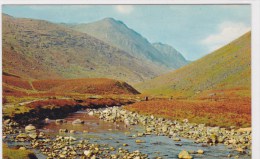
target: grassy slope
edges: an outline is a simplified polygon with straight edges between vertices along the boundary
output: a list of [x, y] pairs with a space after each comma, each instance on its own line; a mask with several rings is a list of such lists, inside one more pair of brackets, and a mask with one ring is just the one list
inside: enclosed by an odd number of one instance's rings
[[133, 87], [129, 85], [125, 82], [109, 79], [103, 78], [96, 78], [74, 79], [67, 79], [45, 80], [35, 80], [31, 81], [27, 79], [25, 79], [12, 75], [3, 75], [3, 95], [15, 95], [22, 96], [31, 94], [42, 93], [49, 93], [68, 94], [72, 93], [85, 94], [127, 94], [131, 95], [132, 94], [139, 94]]
[[3, 71], [16, 74], [22, 77], [38, 79], [72, 78], [105, 78], [111, 78], [125, 81], [133, 83], [145, 80], [160, 74], [162, 70], [130, 55], [129, 53], [112, 46], [87, 34], [76, 31], [60, 25], [41, 20], [34, 20], [30, 19], [16, 18], [3, 14]]
[[167, 74], [158, 77], [140, 84], [135, 85], [136, 88], [143, 93], [150, 94], [161, 95], [171, 95], [175, 97], [189, 97], [193, 96], [200, 97], [206, 97], [214, 95], [221, 96], [223, 97], [228, 95], [237, 96], [250, 97], [251, 83], [251, 32], [244, 35], [236, 40], [225, 46], [202, 58], [182, 68]]

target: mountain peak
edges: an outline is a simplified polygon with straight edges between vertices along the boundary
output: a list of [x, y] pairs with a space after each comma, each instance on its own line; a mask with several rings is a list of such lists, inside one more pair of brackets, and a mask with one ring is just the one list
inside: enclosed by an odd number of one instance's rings
[[107, 17], [101, 20], [101, 21], [114, 22], [115, 22], [117, 21], [113, 18], [111, 17]]
[[118, 20], [115, 19], [111, 17], [108, 17], [101, 20], [101, 21], [106, 23], [113, 24], [120, 24], [126, 26], [122, 21]]

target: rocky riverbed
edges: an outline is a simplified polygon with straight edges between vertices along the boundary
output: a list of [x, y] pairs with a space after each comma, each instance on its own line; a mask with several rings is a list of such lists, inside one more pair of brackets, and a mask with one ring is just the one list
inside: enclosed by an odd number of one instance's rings
[[114, 108], [89, 109], [75, 113], [64, 119], [53, 120], [45, 119], [46, 126], [39, 129], [32, 125], [28, 125], [22, 129], [16, 122], [9, 120], [4, 120], [3, 136], [3, 140], [11, 146], [23, 149], [33, 149], [38, 158], [129, 158], [192, 158], [220, 158], [231, 157], [250, 158], [251, 152], [251, 131], [247, 129], [241, 129], [239, 130], [214, 127], [210, 127], [200, 124], [193, 124], [188, 122], [188, 120], [180, 121], [172, 121], [165, 119], [152, 116], [146, 116], [124, 110], [122, 107], [112, 107]]

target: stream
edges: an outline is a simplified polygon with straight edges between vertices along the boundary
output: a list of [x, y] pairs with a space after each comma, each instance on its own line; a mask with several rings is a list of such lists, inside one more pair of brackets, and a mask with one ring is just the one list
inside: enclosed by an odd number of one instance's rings
[[[215, 146], [206, 146], [206, 147], [201, 144], [195, 144], [192, 140], [181, 138], [181, 142], [176, 142], [166, 136], [160, 136], [150, 135], [139, 137], [132, 138], [132, 136], [138, 133], [143, 131], [142, 126], [131, 126], [126, 128], [123, 123], [116, 123], [107, 122], [102, 120], [97, 117], [88, 115], [85, 111], [79, 111], [69, 115], [66, 119], [68, 121], [66, 123], [58, 124], [54, 120], [50, 120], [48, 124], [39, 130], [50, 136], [63, 135], [72, 136], [80, 140], [89, 140], [90, 143], [107, 144], [116, 148], [117, 149], [121, 147], [130, 151], [138, 150], [142, 153], [147, 154], [149, 158], [153, 158], [160, 157], [165, 158], [174, 159], [178, 158], [178, 154], [183, 150], [192, 151], [196, 151], [200, 149], [204, 151], [204, 154], [191, 154], [195, 158], [204, 158], [209, 159], [222, 158], [226, 158], [230, 154], [234, 155], [238, 154], [235, 150], [229, 149], [223, 144], [219, 144]], [[75, 133], [71, 134], [69, 133], [59, 133], [60, 128], [61, 129], [75, 130]], [[85, 124], [72, 124], [72, 120], [73, 121], [77, 119], [85, 120]], [[36, 149], [34, 151], [39, 159], [47, 158], [43, 154], [42, 156]], [[146, 142], [138, 144], [135, 142], [138, 139], [143, 140]], [[250, 158], [250, 156], [246, 155], [239, 156], [245, 159]], [[127, 144], [129, 146], [124, 147], [123, 144]], [[87, 133], [82, 131], [87, 131]]]

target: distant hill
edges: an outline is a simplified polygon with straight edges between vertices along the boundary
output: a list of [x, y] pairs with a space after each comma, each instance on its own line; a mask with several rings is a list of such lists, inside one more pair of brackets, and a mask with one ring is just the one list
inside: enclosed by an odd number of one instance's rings
[[[178, 52], [169, 46], [164, 45], [161, 46], [155, 45], [155, 47], [145, 38], [141, 35], [135, 31], [131, 29], [125, 24], [121, 21], [110, 18], [106, 18], [99, 21], [91, 23], [74, 25], [69, 25], [73, 29], [91, 35], [101, 40], [106, 42], [111, 45], [119, 48], [128, 52], [133, 56], [137, 58], [142, 59], [146, 62], [148, 60], [156, 64], [161, 67], [162, 66], [168, 68], [168, 70], [172, 69], [176, 69], [187, 64], [188, 63], [182, 55]], [[163, 46], [166, 48], [161, 47]]]
[[215, 96], [220, 96], [225, 97], [232, 96], [236, 96], [251, 97], [251, 32], [249, 32], [244, 35], [223, 47], [206, 56], [179, 69], [169, 73], [160, 76], [151, 80], [135, 85], [138, 90], [144, 93], [158, 95], [170, 95], [174, 97], [196, 97], [205, 98]]
[[160, 43], [152, 43], [153, 47], [157, 49], [161, 54], [161, 59], [167, 63], [169, 67], [174, 68], [179, 68], [186, 65], [190, 62], [184, 58], [182, 54], [176, 50], [176, 49], [169, 45]]
[[101, 94], [99, 95], [106, 94], [126, 94], [130, 95], [134, 94], [138, 94], [140, 93], [131, 86], [125, 82], [110, 79], [102, 78], [96, 78], [74, 79], [67, 79], [45, 80], [31, 80], [22, 78], [18, 76], [4, 73], [3, 76], [3, 95], [9, 95], [22, 96], [30, 94], [48, 93], [69, 94], [73, 93], [84, 94]]
[[3, 14], [3, 64], [3, 71], [8, 73], [15, 74], [24, 78], [41, 79], [74, 78], [109, 78], [126, 81], [132, 83], [143, 81], [154, 77], [166, 71], [166, 69], [145, 60], [136, 58], [127, 52], [110, 45], [87, 34], [73, 30], [63, 25], [51, 23], [47, 21], [21, 18], [16, 18]]

